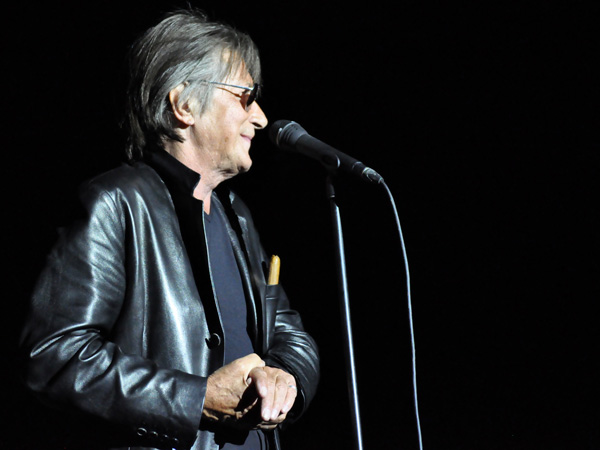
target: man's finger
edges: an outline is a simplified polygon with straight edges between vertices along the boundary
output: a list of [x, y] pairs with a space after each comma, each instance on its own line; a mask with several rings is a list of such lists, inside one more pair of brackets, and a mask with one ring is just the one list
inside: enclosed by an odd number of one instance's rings
[[287, 391], [285, 400], [283, 405], [281, 411], [282, 414], [286, 414], [290, 411], [294, 404], [297, 396], [297, 388], [294, 381], [294, 383], [293, 384], [289, 384], [287, 388]]
[[258, 394], [261, 398], [265, 398], [268, 394], [267, 375], [262, 367], [255, 367], [250, 371], [248, 376], [249, 384], [254, 384], [256, 390]]

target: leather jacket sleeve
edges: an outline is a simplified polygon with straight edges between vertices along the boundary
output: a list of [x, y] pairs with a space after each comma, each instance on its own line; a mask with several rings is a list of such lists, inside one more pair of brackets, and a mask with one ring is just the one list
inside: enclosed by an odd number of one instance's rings
[[[289, 302], [280, 285], [275, 286], [267, 286], [268, 291], [272, 289], [280, 292], [272, 295], [277, 301], [275, 325], [269, 347], [263, 357], [266, 365], [280, 368], [295, 376], [298, 388], [298, 396], [293, 408], [288, 415], [284, 426], [288, 425], [298, 418], [307, 408], [316, 393], [319, 377], [319, 358], [316, 344], [310, 335], [304, 331], [300, 317], [296, 311], [290, 309]], [[268, 303], [271, 294], [267, 294]]]
[[35, 288], [31, 306], [22, 337], [22, 345], [26, 353], [25, 383], [45, 401], [119, 426], [142, 444], [151, 435], [168, 448], [190, 448], [196, 438], [206, 386], [206, 378], [161, 366], [151, 359], [132, 353], [124, 352], [117, 344], [115, 326], [124, 310], [124, 302], [127, 297], [126, 247], [129, 236], [126, 231], [132, 213], [124, 209], [117, 193], [108, 193], [91, 183], [83, 195], [84, 210], [73, 226], [62, 231]]

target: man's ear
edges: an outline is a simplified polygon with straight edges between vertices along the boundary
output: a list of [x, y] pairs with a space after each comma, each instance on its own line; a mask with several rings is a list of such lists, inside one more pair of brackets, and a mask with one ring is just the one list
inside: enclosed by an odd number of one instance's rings
[[180, 102], [180, 97], [182, 92], [186, 85], [182, 83], [173, 89], [169, 93], [169, 99], [171, 106], [173, 112], [176, 118], [184, 125], [189, 126], [194, 125], [195, 119], [189, 104], [186, 102]]

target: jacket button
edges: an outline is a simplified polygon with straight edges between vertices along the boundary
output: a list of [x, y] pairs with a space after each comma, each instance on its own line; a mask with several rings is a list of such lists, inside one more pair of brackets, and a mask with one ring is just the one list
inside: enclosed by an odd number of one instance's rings
[[207, 344], [210, 349], [218, 348], [221, 344], [222, 340], [219, 334], [217, 333], [211, 333], [210, 337], [206, 340]]

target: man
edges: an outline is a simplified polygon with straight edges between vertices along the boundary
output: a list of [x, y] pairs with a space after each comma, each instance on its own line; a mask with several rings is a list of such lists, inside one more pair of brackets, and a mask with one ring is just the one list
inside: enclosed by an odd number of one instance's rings
[[260, 79], [258, 52], [249, 37], [227, 26], [208, 21], [202, 13], [186, 11], [171, 14], [136, 41], [130, 55], [130, 85], [128, 95], [129, 163], [89, 181], [81, 188], [81, 217], [61, 233], [35, 289], [21, 342], [26, 355], [25, 376], [27, 386], [43, 400], [74, 415], [85, 424], [73, 430], [75, 448], [271, 449], [278, 446], [278, 426], [293, 421], [306, 409], [315, 392], [319, 374], [317, 349], [279, 284], [267, 285], [268, 262], [247, 209], [237, 196], [223, 188], [222, 182], [251, 168], [249, 149], [256, 130], [264, 129], [268, 121], [256, 101]]

